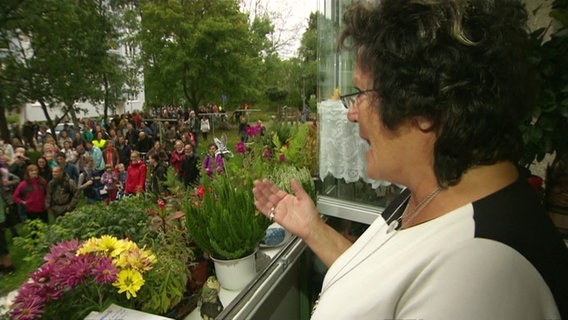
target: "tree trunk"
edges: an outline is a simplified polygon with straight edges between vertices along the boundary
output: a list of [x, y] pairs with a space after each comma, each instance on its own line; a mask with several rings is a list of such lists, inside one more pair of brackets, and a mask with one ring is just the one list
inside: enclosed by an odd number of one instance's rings
[[6, 108], [2, 108], [2, 110], [0, 112], [0, 131], [1, 135], [0, 135], [3, 140], [7, 142], [10, 142], [10, 132], [8, 128], [6, 116]]

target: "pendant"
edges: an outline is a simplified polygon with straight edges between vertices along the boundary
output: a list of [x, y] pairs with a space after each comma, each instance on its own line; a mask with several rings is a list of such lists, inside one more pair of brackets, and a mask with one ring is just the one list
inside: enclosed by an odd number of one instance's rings
[[319, 301], [321, 297], [321, 291], [318, 295], [318, 299], [316, 299], [316, 302], [315, 300], [314, 305], [311, 312], [311, 315], [313, 315], [315, 311], [316, 310], [319, 303]]
[[389, 225], [387, 230], [387, 234], [388, 234], [396, 230], [399, 226], [399, 221], [397, 220], [392, 221]]

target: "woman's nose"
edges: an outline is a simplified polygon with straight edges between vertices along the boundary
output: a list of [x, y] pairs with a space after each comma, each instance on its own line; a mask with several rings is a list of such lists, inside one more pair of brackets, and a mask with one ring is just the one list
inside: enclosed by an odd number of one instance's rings
[[349, 121], [354, 122], [358, 122], [358, 109], [354, 103], [348, 110], [347, 117]]

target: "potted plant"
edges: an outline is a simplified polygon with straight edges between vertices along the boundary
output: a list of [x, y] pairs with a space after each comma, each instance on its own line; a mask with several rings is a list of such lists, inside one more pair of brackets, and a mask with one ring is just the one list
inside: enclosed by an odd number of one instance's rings
[[[200, 186], [196, 196], [185, 201], [184, 206], [185, 217], [190, 238], [201, 249], [210, 255], [214, 262], [217, 275], [222, 287], [229, 290], [240, 290], [256, 275], [255, 258], [255, 253], [260, 242], [264, 237], [266, 229], [270, 223], [266, 218], [255, 209], [251, 182], [249, 178], [233, 186], [227, 176], [217, 175], [213, 180], [205, 179], [204, 185]], [[249, 259], [243, 262], [249, 273], [245, 275], [226, 275], [224, 271], [237, 271], [235, 260], [243, 261], [244, 256]], [[222, 263], [228, 260], [233, 260], [228, 263]]]
[[568, 236], [568, 228], [566, 216], [568, 209], [566, 205], [568, 201], [568, 132], [568, 72], [568, 55], [566, 55], [568, 48], [568, 0], [554, 0], [549, 14], [551, 23], [547, 27], [533, 31], [531, 37], [533, 42], [531, 60], [535, 64], [538, 74], [540, 89], [536, 107], [521, 126], [525, 152], [520, 164], [527, 167], [535, 161], [541, 162], [547, 154], [554, 155], [554, 160], [548, 168], [546, 177], [545, 204], [559, 230]]

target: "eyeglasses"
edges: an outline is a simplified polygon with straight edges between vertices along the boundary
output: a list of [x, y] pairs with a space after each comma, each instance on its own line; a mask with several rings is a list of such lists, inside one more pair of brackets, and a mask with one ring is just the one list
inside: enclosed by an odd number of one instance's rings
[[368, 93], [369, 92], [373, 92], [378, 91], [375, 89], [366, 89], [368, 90], [358, 91], [353, 93], [340, 96], [340, 100], [342, 101], [343, 106], [347, 109], [349, 109], [356, 101], [359, 95]]

